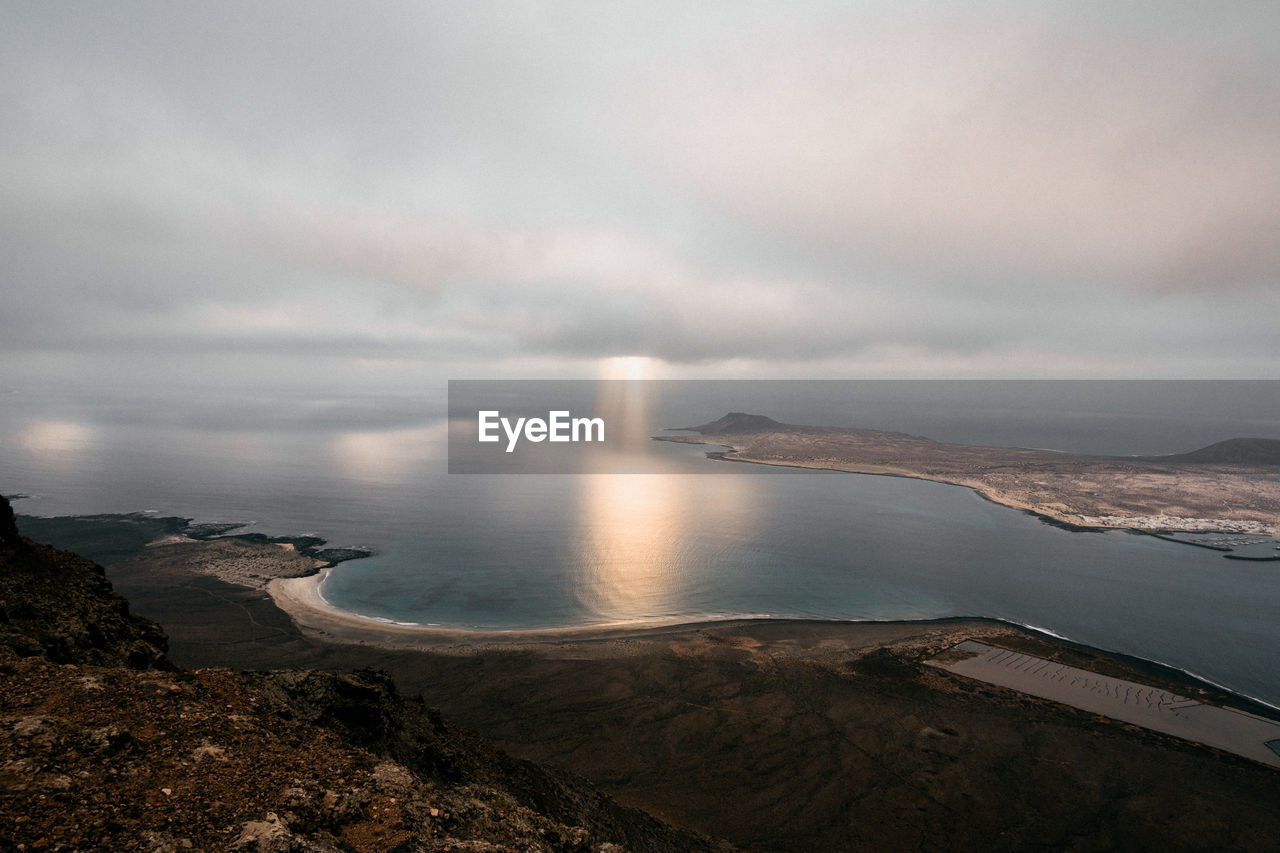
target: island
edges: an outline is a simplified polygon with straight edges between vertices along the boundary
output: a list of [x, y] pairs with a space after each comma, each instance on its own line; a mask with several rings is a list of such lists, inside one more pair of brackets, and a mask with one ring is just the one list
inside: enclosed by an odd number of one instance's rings
[[862, 429], [784, 424], [762, 415], [733, 412], [711, 422], [671, 431], [691, 434], [654, 436], [657, 441], [715, 445], [727, 448], [707, 455], [726, 461], [906, 477], [965, 486], [993, 502], [1032, 513], [1059, 524], [1083, 528], [1118, 528], [1159, 533], [1219, 533], [1280, 536], [1280, 439], [1233, 438], [1183, 454], [1160, 456], [1101, 456], [1033, 449], [954, 444], [902, 433]]

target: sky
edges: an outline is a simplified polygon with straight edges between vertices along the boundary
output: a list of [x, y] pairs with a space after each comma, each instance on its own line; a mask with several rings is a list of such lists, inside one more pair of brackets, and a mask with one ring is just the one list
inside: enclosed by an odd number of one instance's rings
[[623, 358], [634, 376], [696, 378], [1275, 378], [1280, 354], [1280, 4], [1265, 3], [1115, 2], [922, 3], [898, 2], [166, 2], [1, 2], [0, 55], [0, 391], [55, 386], [102, 394], [199, 386], [230, 394], [292, 389], [443, 391], [445, 379], [596, 377]]

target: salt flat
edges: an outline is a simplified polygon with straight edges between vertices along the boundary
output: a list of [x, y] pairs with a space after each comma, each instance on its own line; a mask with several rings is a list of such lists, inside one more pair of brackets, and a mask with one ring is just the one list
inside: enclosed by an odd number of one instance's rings
[[1216, 748], [1280, 768], [1280, 723], [1238, 709], [1208, 704], [1161, 689], [1118, 678], [1101, 675], [1079, 668], [967, 639], [926, 663], [958, 674], [1061, 703]]

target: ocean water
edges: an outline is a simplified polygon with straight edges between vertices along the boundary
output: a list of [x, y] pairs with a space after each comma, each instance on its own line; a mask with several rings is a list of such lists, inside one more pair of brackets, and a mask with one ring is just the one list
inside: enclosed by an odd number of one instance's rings
[[[242, 521], [267, 534], [315, 533], [335, 545], [372, 546], [377, 556], [340, 565], [322, 589], [335, 605], [385, 620], [493, 629], [688, 621], [737, 615], [872, 620], [986, 615], [1037, 627], [1077, 641], [1177, 666], [1240, 693], [1280, 707], [1280, 563], [1228, 561], [1218, 553], [1131, 534], [1070, 532], [984, 500], [966, 489], [906, 479], [768, 468], [707, 460], [701, 448], [648, 441], [636, 451], [659, 455], [666, 475], [448, 475], [442, 408], [395, 397], [356, 401], [272, 400], [295, 416], [282, 419], [200, 397], [176, 408], [170, 398], [71, 406], [55, 396], [9, 393], [0, 416], [0, 491], [30, 495], [14, 505], [19, 513], [39, 515], [150, 510], [208, 521]], [[687, 399], [676, 392], [645, 409], [644, 431], [711, 420], [730, 409], [757, 411], [783, 421], [894, 429], [944, 440], [1120, 454], [1179, 452], [1238, 435], [1280, 438], [1278, 383], [869, 383], [838, 400], [828, 387], [731, 387], [738, 399]]]

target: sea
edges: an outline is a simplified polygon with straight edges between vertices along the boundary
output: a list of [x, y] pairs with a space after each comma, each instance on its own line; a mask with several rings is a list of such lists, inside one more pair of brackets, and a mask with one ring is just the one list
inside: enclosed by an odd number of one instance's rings
[[[23, 515], [149, 512], [211, 522], [243, 522], [246, 530], [276, 535], [315, 534], [334, 546], [369, 547], [374, 556], [339, 564], [325, 580], [321, 593], [333, 604], [376, 620], [490, 630], [681, 623], [735, 617], [884, 620], [971, 616], [1003, 619], [1088, 645], [1173, 666], [1242, 695], [1280, 708], [1280, 562], [1226, 560], [1220, 552], [1124, 532], [1078, 532], [990, 502], [965, 488], [903, 478], [777, 468], [711, 460], [706, 447], [649, 441], [648, 437], [741, 410], [792, 423], [899, 431], [943, 441], [1118, 455], [1181, 453], [1232, 437], [1280, 438], [1280, 382], [868, 381], [864, 382], [653, 384], [645, 404], [631, 409], [651, 473], [451, 474], [444, 388], [329, 396], [283, 390], [249, 400], [217, 392], [97, 397], [54, 390], [9, 390], [0, 397], [0, 489]], [[1241, 537], [1254, 552], [1279, 544]]]

